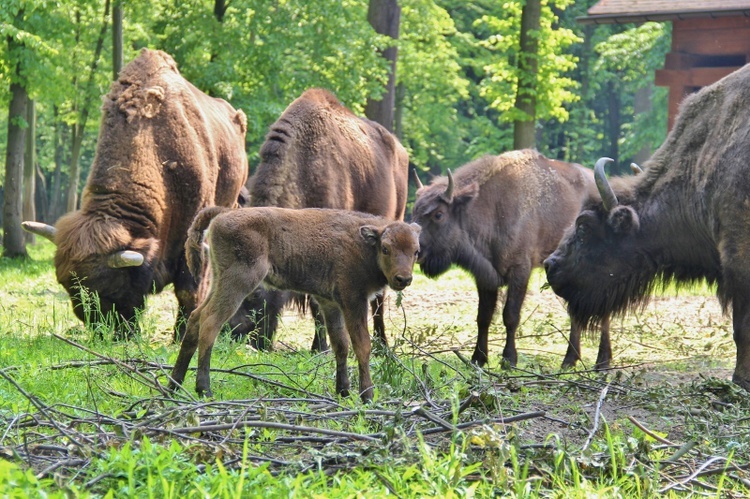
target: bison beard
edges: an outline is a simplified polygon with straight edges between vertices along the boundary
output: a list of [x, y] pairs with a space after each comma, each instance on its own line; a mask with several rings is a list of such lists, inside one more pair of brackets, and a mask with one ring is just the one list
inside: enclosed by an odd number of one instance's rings
[[610, 183], [604, 175], [604, 165], [610, 160], [603, 158], [594, 166], [602, 201], [592, 201], [583, 207], [576, 224], [545, 263], [549, 281], [555, 291], [570, 301], [570, 310], [582, 321], [592, 322], [606, 313], [621, 313], [645, 304], [654, 287], [666, 283], [689, 284], [701, 279], [717, 285], [717, 295], [725, 311], [732, 307], [733, 335], [737, 351], [733, 381], [750, 392], [750, 232], [750, 164], [747, 160], [750, 155], [750, 115], [746, 111], [750, 105], [750, 64], [686, 98], [667, 138], [636, 177], [615, 179]]
[[212, 274], [211, 289], [207, 298], [190, 317], [185, 338], [171, 376], [170, 388], [181, 385], [195, 350], [199, 348], [196, 389], [199, 394], [211, 395], [209, 374], [211, 349], [222, 326], [237, 310], [245, 297], [263, 282], [275, 288], [313, 295], [321, 306], [336, 360], [336, 391], [344, 396], [348, 394], [350, 385], [346, 364], [350, 338], [359, 366], [360, 395], [365, 403], [373, 398], [373, 388], [369, 368], [371, 347], [367, 324], [367, 298], [387, 285], [400, 291], [411, 283], [413, 266], [419, 249], [419, 226], [354, 212], [318, 209], [293, 210], [280, 208], [251, 208], [227, 211], [215, 207], [200, 212], [189, 232], [186, 248], [190, 268], [200, 276], [203, 269], [202, 229], [211, 220], [208, 231]]

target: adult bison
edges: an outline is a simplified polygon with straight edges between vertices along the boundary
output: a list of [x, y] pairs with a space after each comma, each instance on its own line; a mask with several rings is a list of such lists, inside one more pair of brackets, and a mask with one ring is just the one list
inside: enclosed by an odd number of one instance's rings
[[[566, 229], [572, 224], [584, 201], [590, 197], [598, 197], [591, 171], [579, 165], [549, 159], [534, 150], [519, 150], [496, 156], [485, 156], [461, 167], [452, 175], [437, 178], [428, 186], [422, 186], [417, 190], [412, 219], [423, 227], [420, 238], [421, 254], [418, 263], [429, 278], [439, 276], [455, 264], [469, 271], [475, 279], [479, 298], [477, 319], [478, 337], [471, 361], [483, 366], [488, 361], [488, 330], [495, 312], [499, 287], [508, 286], [503, 312], [503, 321], [506, 328], [506, 341], [502, 358], [513, 367], [517, 362], [515, 336], [531, 272], [556, 248]], [[569, 346], [563, 362], [564, 367], [572, 367], [580, 357], [580, 326], [572, 320]], [[604, 323], [596, 365], [599, 369], [608, 367], [611, 356], [608, 324]]]
[[644, 165], [644, 172], [634, 177], [613, 179], [611, 185], [603, 174], [607, 158], [600, 159], [595, 167], [601, 198], [584, 206], [571, 230], [545, 262], [548, 280], [555, 292], [567, 300], [570, 313], [582, 323], [594, 324], [603, 317], [643, 306], [655, 286], [668, 282], [689, 283], [702, 279], [718, 284], [717, 296], [725, 310], [732, 307], [736, 360], [733, 382], [750, 391], [750, 162], [750, 114], [746, 111], [750, 100], [750, 66], [746, 66], [684, 100], [672, 130], [663, 144]]
[[171, 388], [182, 383], [195, 350], [199, 349], [196, 391], [210, 396], [210, 353], [221, 327], [239, 308], [244, 298], [263, 282], [277, 288], [313, 295], [321, 307], [336, 360], [336, 391], [347, 396], [350, 386], [346, 364], [350, 338], [359, 366], [360, 394], [364, 402], [371, 400], [373, 395], [369, 366], [371, 344], [367, 326], [367, 299], [387, 285], [400, 291], [412, 282], [412, 271], [419, 249], [419, 226], [365, 214], [339, 210], [318, 209], [250, 208], [235, 210], [210, 208], [199, 213], [190, 230], [186, 247], [190, 267], [197, 279], [203, 272], [203, 233], [207, 226], [211, 269], [213, 276], [207, 297], [190, 317], [185, 337], [171, 375]]
[[246, 116], [223, 100], [205, 95], [181, 76], [173, 59], [164, 52], [145, 50], [124, 68], [103, 100], [102, 119], [95, 156], [82, 198], [81, 209], [61, 217], [55, 227], [25, 221], [25, 228], [49, 238], [57, 245], [54, 261], [58, 280], [70, 295], [75, 315], [87, 322], [97, 322], [101, 316], [91, 312], [85, 302], [90, 293], [97, 295], [102, 313], [115, 312], [118, 335], [127, 334], [138, 309], [143, 308], [147, 294], [161, 291], [168, 283], [173, 283], [179, 306], [175, 334], [181, 336], [186, 318], [197, 304], [197, 286], [186, 265], [184, 250], [187, 230], [195, 214], [202, 208], [213, 205], [234, 206], [247, 176], [248, 167], [244, 144]]
[[[272, 126], [260, 151], [261, 161], [249, 183], [250, 205], [295, 208], [330, 208], [358, 211], [385, 217], [392, 220], [403, 220], [408, 188], [408, 155], [396, 137], [376, 122], [357, 116], [341, 104], [333, 94], [324, 89], [314, 88], [308, 90], [292, 102]], [[243, 307], [242, 314], [246, 320], [235, 332], [249, 332], [257, 325], [261, 327], [259, 336], [252, 343], [259, 348], [270, 348], [279, 312], [291, 295], [287, 293], [282, 295], [276, 291], [259, 289]], [[372, 303], [375, 334], [385, 343], [385, 335], [382, 314], [382, 296], [378, 296]], [[315, 350], [325, 349], [325, 332], [318, 326], [313, 346]], [[320, 320], [316, 306], [312, 302], [313, 314]]]

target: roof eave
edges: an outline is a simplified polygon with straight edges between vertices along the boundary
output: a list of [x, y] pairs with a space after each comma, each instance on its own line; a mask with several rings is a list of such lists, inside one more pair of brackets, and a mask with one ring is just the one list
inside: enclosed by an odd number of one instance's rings
[[714, 18], [732, 16], [741, 16], [750, 17], [750, 9], [736, 9], [721, 11], [713, 10], [682, 12], [660, 12], [629, 14], [605, 14], [581, 17], [576, 18], [577, 22], [583, 24], [613, 24], [642, 23], [650, 21], [667, 21], [709, 17]]

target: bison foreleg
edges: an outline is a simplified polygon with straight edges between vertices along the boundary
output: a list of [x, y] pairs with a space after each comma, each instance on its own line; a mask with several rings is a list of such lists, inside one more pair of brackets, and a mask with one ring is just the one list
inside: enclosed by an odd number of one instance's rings
[[733, 302], [733, 335], [736, 346], [736, 363], [732, 381], [744, 389], [750, 392], [750, 294], [743, 289], [744, 293], [736, 293]]
[[581, 324], [572, 317], [570, 318], [571, 324], [567, 350], [561, 366], [564, 369], [572, 368], [576, 365], [577, 361], [581, 359], [580, 337], [582, 328]]
[[610, 339], [610, 319], [608, 315], [601, 320], [601, 331], [599, 347], [595, 368], [597, 370], [604, 370], [609, 369], [612, 356], [612, 353]]
[[472, 356], [472, 362], [480, 366], [484, 366], [488, 360], [488, 331], [493, 319], [497, 303], [498, 291], [496, 288], [488, 289], [483, 289], [477, 288], [479, 300], [478, 306], [477, 321], [478, 331], [476, 347]]
[[530, 268], [522, 267], [518, 267], [513, 269], [512, 273], [508, 280], [508, 286], [507, 295], [503, 311], [503, 321], [506, 328], [506, 343], [503, 352], [503, 361], [511, 367], [515, 367], [517, 363], [517, 352], [515, 344], [515, 337], [518, 326], [520, 322], [520, 314], [527, 290], [530, 273]]

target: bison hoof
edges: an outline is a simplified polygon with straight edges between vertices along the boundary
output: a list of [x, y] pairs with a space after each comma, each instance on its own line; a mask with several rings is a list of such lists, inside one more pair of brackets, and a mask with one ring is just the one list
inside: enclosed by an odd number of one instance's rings
[[602, 362], [597, 362], [594, 367], [594, 370], [598, 371], [602, 371], [609, 370], [610, 368], [610, 362], [608, 361], [600, 361]]
[[470, 361], [474, 364], [480, 367], [482, 367], [487, 364], [488, 358], [486, 353], [476, 350], [475, 350]]
[[569, 358], [571, 357], [566, 356], [563, 360], [561, 367], [562, 370], [566, 370], [574, 368], [579, 358], [575, 357]]
[[750, 380], [746, 377], [742, 376], [735, 371], [732, 378], [732, 382], [736, 384], [745, 390], [750, 392]]
[[372, 402], [373, 396], [373, 391], [372, 387], [370, 387], [359, 394], [363, 403], [368, 404]]

